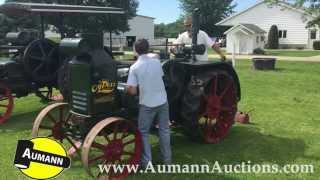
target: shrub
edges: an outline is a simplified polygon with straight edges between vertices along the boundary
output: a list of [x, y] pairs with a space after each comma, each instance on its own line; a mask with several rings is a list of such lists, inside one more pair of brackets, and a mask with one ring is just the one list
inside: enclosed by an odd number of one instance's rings
[[263, 49], [259, 48], [257, 48], [253, 50], [253, 54], [260, 55], [265, 55], [266, 53]]
[[268, 37], [268, 48], [271, 49], [278, 49], [279, 47], [279, 38], [278, 29], [276, 25], [272, 25], [269, 32]]
[[313, 44], [313, 49], [316, 50], [320, 50], [320, 41], [314, 41]]

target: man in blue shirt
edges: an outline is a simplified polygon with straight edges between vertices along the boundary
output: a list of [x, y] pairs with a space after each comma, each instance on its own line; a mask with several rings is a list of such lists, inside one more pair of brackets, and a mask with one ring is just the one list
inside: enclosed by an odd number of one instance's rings
[[139, 87], [139, 102], [140, 106], [139, 110], [138, 127], [140, 131], [142, 136], [143, 146], [143, 151], [141, 159], [141, 166], [146, 167], [150, 161], [152, 163], [151, 148], [149, 141], [149, 132], [154, 119], [158, 121], [159, 128], [160, 150], [164, 164], [170, 164], [171, 162], [170, 130], [169, 125], [169, 109], [167, 99], [167, 95], [162, 77], [164, 76], [160, 60], [155, 57], [148, 54], [149, 50], [149, 45], [148, 41], [144, 39], [139, 39], [135, 44], [135, 51], [139, 56], [137, 62], [130, 67], [129, 76], [127, 82], [127, 92], [132, 95], [137, 95], [138, 89]]

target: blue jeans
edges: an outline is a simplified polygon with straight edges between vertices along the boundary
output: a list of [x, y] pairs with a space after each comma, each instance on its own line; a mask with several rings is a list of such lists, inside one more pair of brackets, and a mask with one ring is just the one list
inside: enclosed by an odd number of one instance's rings
[[143, 148], [143, 150], [141, 160], [141, 166], [146, 167], [149, 162], [152, 162], [152, 159], [151, 146], [149, 142], [149, 132], [154, 120], [155, 119], [156, 119], [159, 125], [159, 132], [160, 146], [161, 156], [164, 163], [165, 164], [170, 164], [171, 162], [171, 153], [170, 138], [169, 115], [169, 108], [168, 103], [163, 104], [165, 105], [161, 105], [157, 107], [149, 107], [142, 105], [140, 105], [138, 122], [138, 126], [142, 136]]

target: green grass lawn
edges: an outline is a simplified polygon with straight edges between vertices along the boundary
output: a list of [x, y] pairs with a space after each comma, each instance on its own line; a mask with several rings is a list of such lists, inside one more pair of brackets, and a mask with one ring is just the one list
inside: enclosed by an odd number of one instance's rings
[[281, 56], [296, 57], [305, 57], [320, 56], [320, 51], [312, 50], [266, 50], [267, 55], [277, 56]]
[[[281, 166], [288, 164], [312, 164], [315, 168], [315, 174], [221, 174], [211, 175], [207, 174], [169, 175], [154, 174], [129, 176], [129, 180], [151, 179], [156, 180], [169, 180], [219, 179], [234, 180], [241, 179], [246, 180], [267, 179], [319, 179], [320, 175], [320, 110], [320, 63], [288, 62], [277, 62], [277, 71], [255, 71], [251, 69], [251, 63], [247, 61], [239, 61], [237, 69], [240, 78], [242, 91], [242, 99], [239, 105], [240, 110], [245, 111], [252, 110], [252, 125], [235, 125], [224, 141], [215, 145], [206, 145], [193, 142], [187, 137], [180, 133], [180, 129], [174, 129], [172, 135], [173, 163], [184, 164], [213, 164], [216, 160], [223, 164], [236, 164], [243, 161], [250, 161], [254, 164], [271, 164], [275, 163]], [[13, 165], [14, 156], [17, 140], [31, 138], [32, 123], [38, 113], [46, 105], [39, 102], [39, 98], [31, 96], [24, 98], [17, 99], [15, 109], [12, 118], [5, 124], [0, 126], [0, 179], [27, 179]], [[71, 169], [65, 171], [58, 179], [73, 180], [92, 179], [86, 175], [81, 165], [79, 158], [73, 158]], [[158, 161], [159, 147], [155, 136], [152, 136], [152, 140], [154, 160]]]
[[[274, 56], [278, 56], [295, 57], [305, 57], [320, 56], [320, 51], [318, 50], [272, 50], [268, 49], [270, 50], [264, 50], [266, 51], [266, 55]], [[208, 50], [208, 54], [216, 54], [216, 52], [214, 52], [211, 48], [209, 49]], [[226, 54], [226, 50], [224, 49], [222, 49], [222, 51], [225, 55]]]

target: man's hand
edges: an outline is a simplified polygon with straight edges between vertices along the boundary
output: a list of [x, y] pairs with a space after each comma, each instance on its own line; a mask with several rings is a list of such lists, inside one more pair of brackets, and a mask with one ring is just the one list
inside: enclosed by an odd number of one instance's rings
[[133, 86], [127, 86], [125, 90], [126, 93], [133, 96], [137, 95], [138, 93], [137, 87]]
[[226, 56], [225, 55], [221, 55], [221, 61], [224, 62], [226, 61]]

